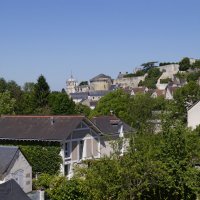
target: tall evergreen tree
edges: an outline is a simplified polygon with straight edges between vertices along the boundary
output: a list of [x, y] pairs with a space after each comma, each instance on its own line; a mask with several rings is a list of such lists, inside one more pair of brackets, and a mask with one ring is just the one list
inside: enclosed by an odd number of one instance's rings
[[45, 77], [42, 75], [40, 75], [40, 76], [37, 81], [37, 82], [34, 87], [34, 94], [36, 102], [37, 107], [41, 107], [40, 108], [44, 107], [48, 105], [48, 97], [50, 93], [50, 89], [48, 83], [46, 81]]

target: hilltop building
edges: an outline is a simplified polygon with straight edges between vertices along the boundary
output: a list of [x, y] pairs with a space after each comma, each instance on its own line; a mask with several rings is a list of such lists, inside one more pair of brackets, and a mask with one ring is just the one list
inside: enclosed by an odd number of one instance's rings
[[104, 74], [100, 74], [94, 77], [95, 78], [90, 79], [90, 90], [93, 91], [106, 91], [110, 90], [111, 84], [112, 86], [112, 81], [111, 77]]
[[75, 93], [77, 90], [78, 82], [74, 79], [72, 75], [71, 76], [66, 82], [67, 85], [66, 90], [66, 91], [68, 95], [71, 93]]
[[123, 73], [119, 72], [117, 79], [114, 80], [113, 84], [121, 88], [125, 88], [124, 89], [128, 87], [131, 88], [137, 88], [140, 81], [144, 81], [144, 80], [146, 76], [147, 75], [142, 76], [130, 77], [126, 77], [127, 73], [125, 74], [121, 74]]

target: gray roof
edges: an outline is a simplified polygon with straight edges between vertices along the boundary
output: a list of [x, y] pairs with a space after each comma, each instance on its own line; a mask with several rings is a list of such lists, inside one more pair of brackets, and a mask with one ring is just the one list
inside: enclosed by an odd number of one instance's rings
[[91, 121], [99, 128], [102, 133], [107, 134], [113, 135], [118, 134], [119, 134], [119, 130], [120, 128], [122, 124], [123, 126], [124, 132], [130, 132], [132, 129], [129, 125], [122, 121], [120, 119], [113, 115], [109, 116], [105, 116], [93, 117]]
[[12, 179], [2, 184], [0, 184], [0, 200], [31, 200], [22, 189], [15, 181], [15, 180]]
[[100, 96], [100, 97], [104, 96], [112, 91], [104, 90], [100, 90], [98, 91], [91, 91], [89, 92], [89, 96]]
[[10, 167], [12, 165], [13, 165], [14, 160], [18, 158], [19, 154], [19, 148], [15, 146], [0, 146], [0, 180], [7, 171]]
[[111, 77], [104, 74], [100, 74], [94, 77], [95, 78], [90, 79], [90, 82], [97, 81], [102, 78], [104, 79], [105, 78], [111, 79]]
[[[81, 121], [85, 121], [89, 123], [91, 123], [86, 117], [78, 115], [70, 116], [64, 115], [66, 116], [4, 116], [0, 117], [0, 140], [4, 139], [5, 140], [27, 140], [50, 141], [61, 141], [66, 139], [77, 127], [81, 122]], [[89, 127], [96, 130], [98, 129], [94, 126]]]
[[74, 93], [70, 93], [71, 98], [74, 99], [80, 99], [84, 100], [88, 98], [88, 92], [78, 92]]

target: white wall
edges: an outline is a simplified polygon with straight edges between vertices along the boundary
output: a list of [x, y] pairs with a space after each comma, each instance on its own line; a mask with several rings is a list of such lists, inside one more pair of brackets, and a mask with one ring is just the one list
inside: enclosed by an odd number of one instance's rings
[[32, 190], [32, 168], [26, 159], [20, 151], [18, 159], [15, 162], [9, 173], [4, 179], [5, 182], [11, 179], [17, 180], [16, 181], [21, 187], [24, 191], [26, 193], [31, 192]]
[[197, 103], [197, 104], [192, 107], [192, 108], [188, 110], [188, 114], [187, 118], [188, 122], [188, 127], [192, 127], [190, 128], [195, 129], [198, 124], [199, 126], [200, 122], [200, 102]]

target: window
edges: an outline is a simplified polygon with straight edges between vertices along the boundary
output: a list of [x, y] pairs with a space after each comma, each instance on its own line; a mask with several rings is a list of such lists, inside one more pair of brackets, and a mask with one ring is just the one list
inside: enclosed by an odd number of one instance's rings
[[70, 171], [70, 164], [66, 164], [65, 167], [65, 176], [69, 175]]
[[66, 142], [68, 143], [65, 143], [65, 156], [66, 158], [70, 157], [70, 142]]
[[84, 140], [81, 140], [79, 144], [79, 159], [81, 160], [83, 157], [84, 144]]

